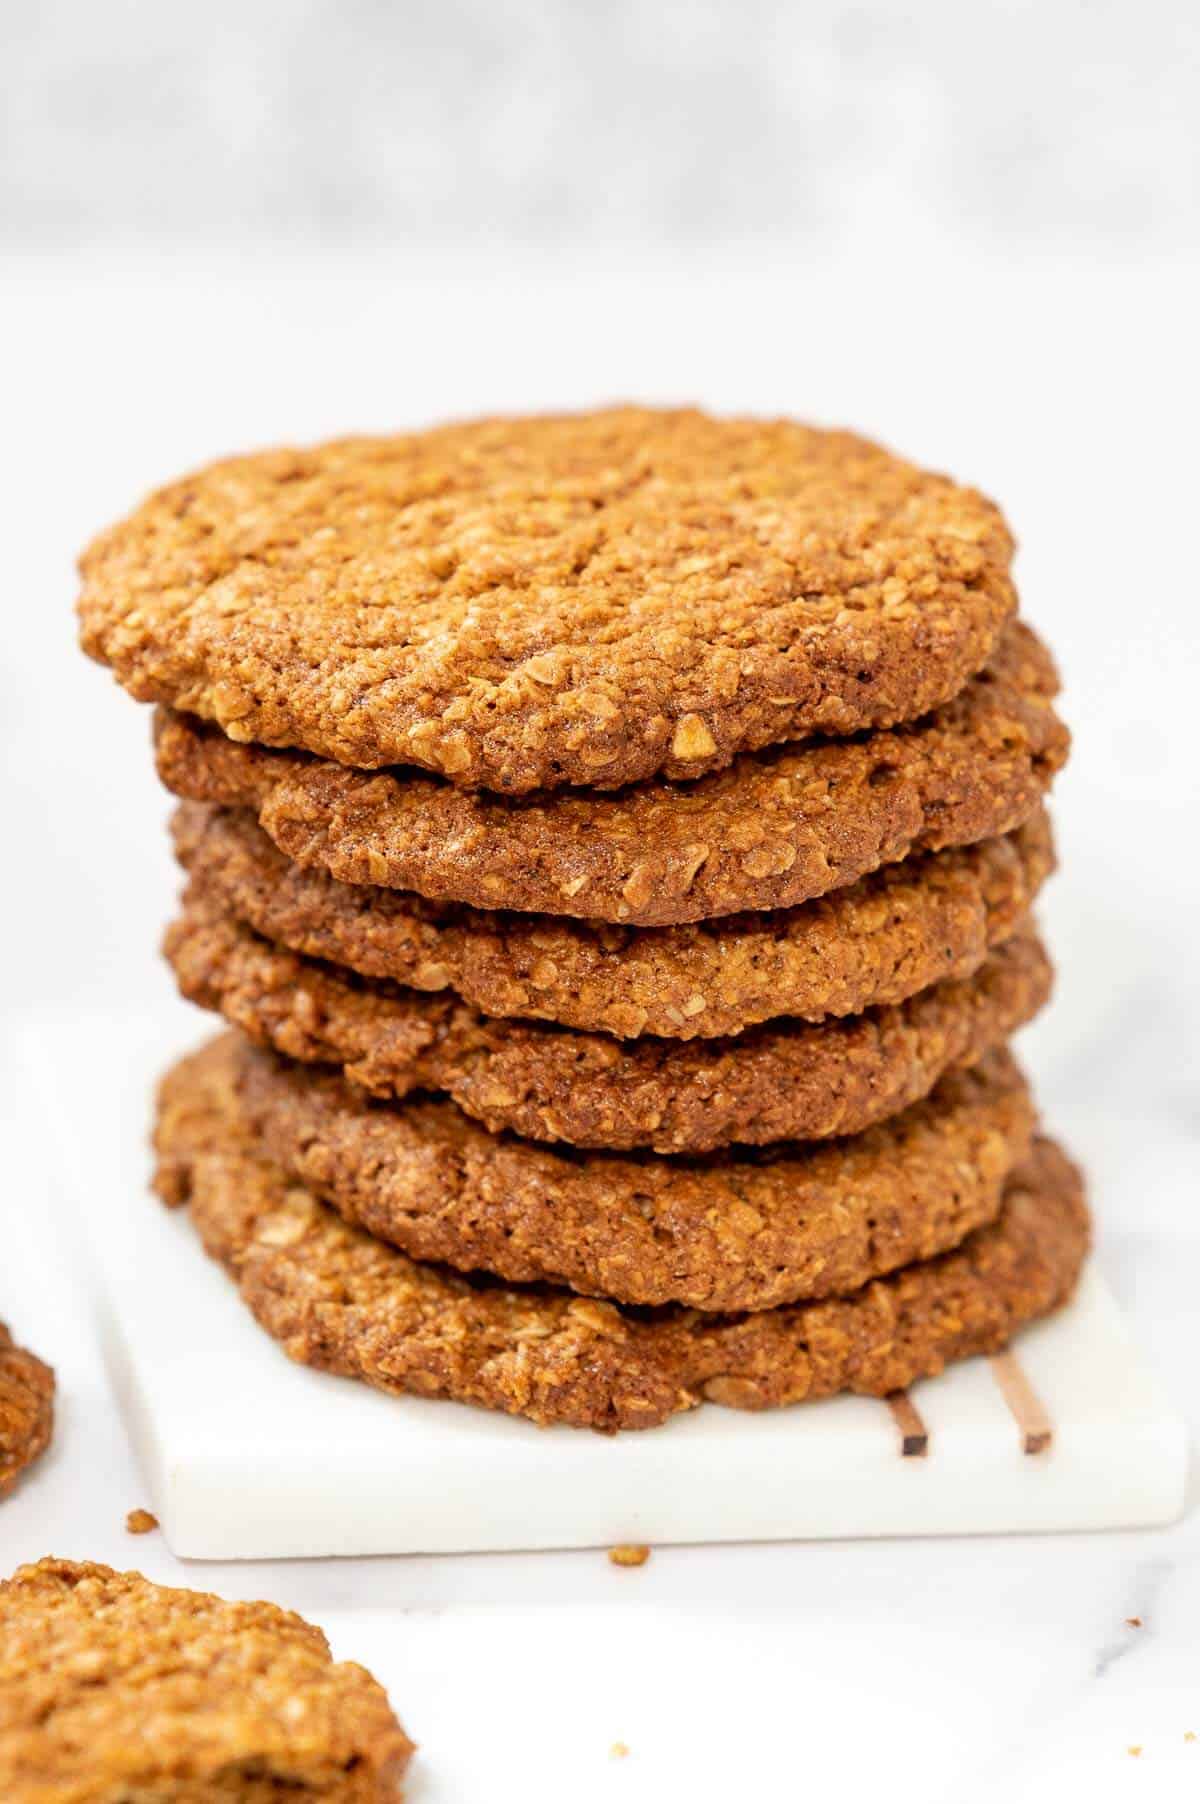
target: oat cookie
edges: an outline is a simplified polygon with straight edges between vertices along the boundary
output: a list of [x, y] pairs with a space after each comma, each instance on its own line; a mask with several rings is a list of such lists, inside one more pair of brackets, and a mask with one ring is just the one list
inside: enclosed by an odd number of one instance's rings
[[204, 1592], [160, 1587], [136, 1572], [118, 1572], [99, 1564], [48, 1558], [23, 1567], [0, 1585], [0, 1794], [8, 1804], [195, 1804], [220, 1797], [234, 1804], [276, 1804], [285, 1797], [341, 1804], [393, 1804], [401, 1797], [401, 1778], [413, 1750], [378, 1683], [359, 1665], [334, 1663], [321, 1630], [268, 1602], [234, 1603]]
[[727, 765], [737, 752], [815, 732], [846, 733], [913, 717], [950, 697], [984, 661], [1016, 602], [1008, 571], [1012, 544], [1000, 512], [976, 493], [920, 471], [856, 436], [777, 422], [631, 409], [568, 418], [488, 420], [390, 439], [360, 439], [226, 460], [172, 484], [95, 541], [82, 557], [81, 643], [139, 699], [167, 702], [215, 722], [236, 740], [304, 748], [350, 766], [422, 765], [462, 785], [518, 793], [565, 784], [611, 787], [661, 772], [687, 778]]
[[451, 1104], [414, 1099], [402, 1104], [374, 1104], [330, 1073], [287, 1063], [237, 1040], [227, 1051], [244, 1118], [269, 1158], [349, 1219], [419, 1259], [444, 1261], [460, 1270], [484, 1270], [519, 1283], [546, 1281], [629, 1304], [683, 1303], [708, 1310], [757, 1309], [855, 1288], [872, 1276], [955, 1244], [998, 1209], [1005, 1177], [1027, 1150], [1036, 1117], [1024, 1081], [1006, 1053], [990, 1053], [974, 1071], [945, 1078], [930, 1098], [862, 1135], [826, 1144], [742, 1148], [697, 1159], [575, 1151], [490, 1135]]
[[1029, 1159], [1008, 1181], [1000, 1215], [953, 1251], [871, 1283], [849, 1297], [752, 1314], [708, 1316], [687, 1309], [634, 1311], [540, 1287], [524, 1290], [465, 1278], [413, 1260], [344, 1222], [264, 1158], [242, 1122], [225, 1045], [220, 1041], [177, 1066], [162, 1086], [157, 1134], [159, 1192], [171, 1203], [186, 1203], [207, 1252], [225, 1266], [260, 1323], [296, 1361], [365, 1380], [386, 1391], [453, 1398], [547, 1423], [608, 1430], [652, 1427], [704, 1400], [754, 1410], [849, 1390], [881, 1396], [941, 1370], [949, 1361], [1002, 1348], [1024, 1323], [1055, 1308], [1070, 1295], [1087, 1249], [1089, 1226], [1079, 1173], [1050, 1141], [1038, 1140]]
[[946, 1071], [969, 1066], [1008, 1037], [1047, 1001], [1051, 986], [1050, 962], [1032, 929], [1022, 931], [993, 953], [972, 979], [942, 983], [898, 1005], [816, 1025], [787, 1020], [726, 1040], [615, 1040], [609, 1036], [488, 1018], [451, 995], [431, 996], [368, 980], [276, 947], [213, 905], [193, 897], [166, 935], [165, 951], [184, 996], [221, 1014], [258, 1044], [307, 1063], [341, 1066], [349, 1081], [381, 1097], [401, 1098], [416, 1090], [448, 1094], [465, 1112], [494, 1131], [594, 1148], [704, 1152], [733, 1142], [758, 1143], [853, 1134], [924, 1097]]
[[947, 705], [916, 723], [850, 740], [814, 742], [741, 757], [731, 768], [685, 786], [659, 779], [612, 795], [572, 793], [523, 801], [468, 793], [431, 777], [354, 771], [298, 753], [238, 744], [188, 715], [160, 713], [156, 733], [158, 770], [166, 785], [184, 798], [252, 808], [268, 834], [291, 859], [345, 881], [414, 890], [431, 899], [639, 925], [668, 925], [746, 910], [786, 908], [837, 889], [890, 861], [1010, 831], [1033, 813], [1067, 754], [1069, 739], [1050, 702], [1058, 682], [1045, 648], [1019, 622], [1007, 630], [988, 668]]
[[19, 1474], [45, 1450], [52, 1435], [55, 1380], [53, 1371], [33, 1354], [16, 1345], [7, 1326], [0, 1321], [0, 1499], [13, 1489]]
[[483, 911], [430, 903], [404, 892], [340, 883], [321, 870], [306, 870], [286, 858], [245, 811], [184, 802], [172, 818], [176, 852], [192, 880], [189, 894], [244, 921], [269, 940], [373, 978], [390, 979], [427, 992], [454, 991], [489, 1015], [542, 1020], [629, 1037], [645, 1034], [683, 1040], [732, 1034], [782, 1014], [813, 1021], [901, 1001], [943, 978], [969, 978], [989, 952], [1014, 932], [1055, 864], [1048, 818], [1040, 809], [1012, 835], [906, 859], [795, 910], [726, 916], [710, 922], [651, 930], [595, 925], [551, 916]]

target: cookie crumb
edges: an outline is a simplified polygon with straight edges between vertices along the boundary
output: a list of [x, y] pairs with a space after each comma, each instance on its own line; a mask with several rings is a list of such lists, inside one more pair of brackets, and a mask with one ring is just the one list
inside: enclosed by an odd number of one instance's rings
[[609, 1549], [608, 1558], [612, 1564], [622, 1567], [640, 1567], [648, 1561], [651, 1551], [647, 1545], [622, 1544]]
[[1143, 1627], [1142, 1620], [1139, 1616], [1130, 1616], [1125, 1619], [1126, 1625], [1132, 1628], [1139, 1628]]
[[1127, 1750], [1128, 1754], [1132, 1757], [1140, 1757], [1143, 1751], [1142, 1744], [1135, 1744], [1129, 1746]]
[[126, 1532], [135, 1535], [140, 1535], [149, 1533], [159, 1528], [159, 1522], [156, 1516], [150, 1511], [140, 1508], [136, 1508], [127, 1513], [125, 1521]]
[[615, 1741], [610, 1748], [610, 1757], [616, 1759], [623, 1759], [629, 1756], [630, 1750], [627, 1744], [621, 1741]]
[[1197, 1739], [1196, 1733], [1192, 1731], [1186, 1731], [1183, 1738], [1186, 1743], [1194, 1743]]

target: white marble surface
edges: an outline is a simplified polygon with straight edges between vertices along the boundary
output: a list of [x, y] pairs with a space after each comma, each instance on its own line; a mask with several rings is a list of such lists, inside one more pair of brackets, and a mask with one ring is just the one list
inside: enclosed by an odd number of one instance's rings
[[[152, 951], [174, 887], [141, 713], [71, 649], [71, 556], [84, 537], [154, 480], [227, 447], [466, 411], [639, 393], [846, 419], [998, 493], [1020, 528], [1024, 601], [1062, 656], [1078, 750], [1056, 802], [1063, 866], [1043, 913], [1063, 969], [1057, 1005], [1024, 1042], [1049, 1119], [1089, 1164], [1101, 1225], [1100, 1260], [1154, 1368], [1197, 1429], [1197, 1147], [1200, 1123], [1196, 709], [1200, 627], [1194, 547], [1197, 265], [1183, 259], [1130, 266], [977, 262], [933, 244], [901, 266], [847, 256], [817, 267], [584, 267], [577, 264], [219, 259], [142, 263], [67, 257], [5, 268], [0, 388], [4, 394], [5, 632], [0, 638], [0, 741], [5, 769], [4, 1021], [52, 1006], [70, 1023], [101, 1010], [149, 1011], [184, 1044], [199, 1025], [172, 998]], [[1086, 1783], [1098, 1797], [1194, 1795], [1200, 1736], [1200, 1530], [1195, 1512], [1165, 1532], [663, 1551], [632, 1573], [589, 1553], [180, 1568], [157, 1537], [129, 1541], [123, 1513], [145, 1499], [101, 1368], [92, 1320], [46, 1201], [44, 1156], [21, 1118], [8, 1122], [0, 1310], [59, 1366], [64, 1401], [56, 1450], [0, 1513], [0, 1566], [51, 1551], [140, 1564], [155, 1576], [276, 1597], [325, 1621], [339, 1649], [377, 1667], [425, 1748], [416, 1799], [713, 1799], [784, 1790], [911, 1799], [1058, 1799]]]

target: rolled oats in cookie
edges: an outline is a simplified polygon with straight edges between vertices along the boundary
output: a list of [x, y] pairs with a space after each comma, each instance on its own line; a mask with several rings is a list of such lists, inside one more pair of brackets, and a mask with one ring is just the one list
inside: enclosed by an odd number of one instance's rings
[[413, 1750], [380, 1685], [359, 1665], [333, 1662], [324, 1633], [297, 1615], [268, 1602], [229, 1602], [209, 1593], [158, 1586], [137, 1572], [119, 1572], [100, 1564], [45, 1558], [0, 1583], [0, 1795], [10, 1804], [172, 1804], [198, 1804], [206, 1798], [265, 1804], [284, 1798], [328, 1800], [328, 1804], [399, 1804], [402, 1777]]
[[355, 771], [307, 755], [241, 744], [183, 714], [163, 712], [156, 723], [157, 764], [164, 783], [184, 798], [254, 809], [263, 828], [290, 859], [348, 882], [414, 890], [426, 898], [634, 925], [672, 925], [736, 912], [790, 907], [837, 889], [891, 861], [1012, 831], [1033, 813], [1067, 754], [1069, 738], [1051, 703], [1058, 682], [1049, 655], [1026, 627], [1010, 626], [987, 669], [949, 703], [915, 723], [843, 741], [820, 741], [740, 757], [730, 768], [686, 785], [659, 779], [610, 795], [571, 793], [523, 800], [467, 793], [431, 777]]
[[777, 420], [715, 419], [695, 411], [628, 408], [571, 417], [484, 420], [391, 438], [358, 439], [226, 459], [159, 491], [82, 555], [81, 643], [139, 699], [164, 702], [214, 722], [236, 740], [302, 748], [351, 767], [423, 766], [458, 784], [517, 794], [566, 784], [612, 788], [659, 773], [687, 778], [724, 767], [739, 752], [817, 732], [843, 734], [912, 718], [951, 697], [984, 662], [1016, 602], [1009, 572], [1012, 542], [1000, 512], [976, 492], [922, 471], [858, 437]]
[[7, 1326], [0, 1321], [0, 1499], [11, 1492], [19, 1476], [48, 1446], [53, 1430], [55, 1379], [53, 1371], [37, 1356], [16, 1344]]
[[385, 1391], [455, 1399], [535, 1420], [608, 1431], [652, 1427], [704, 1401], [757, 1410], [849, 1391], [884, 1396], [969, 1355], [996, 1352], [1026, 1323], [1060, 1306], [1070, 1296], [1087, 1250], [1090, 1224], [1078, 1172], [1051, 1141], [1037, 1140], [1027, 1161], [1009, 1176], [999, 1214], [951, 1251], [867, 1284], [848, 1296], [757, 1313], [713, 1316], [671, 1307], [650, 1314], [539, 1287], [523, 1289], [472, 1280], [414, 1260], [346, 1223], [267, 1159], [240, 1114], [226, 1045], [220, 1041], [178, 1065], [162, 1084], [156, 1138], [159, 1191], [170, 1204], [186, 1204], [206, 1251], [226, 1268], [260, 1324], [297, 1361], [363, 1380]]
[[191, 877], [190, 895], [205, 906], [218, 908], [286, 948], [430, 993], [453, 990], [488, 1015], [549, 1021], [624, 1037], [651, 1035], [680, 1040], [735, 1034], [754, 1023], [784, 1015], [815, 1021], [901, 1001], [943, 978], [968, 978], [1026, 916], [1055, 861], [1049, 823], [1041, 808], [1014, 834], [904, 860], [799, 908], [657, 929], [634, 929], [577, 922], [563, 917], [487, 911], [429, 903], [411, 893], [341, 883], [320, 869], [308, 870], [288, 860], [245, 811], [184, 802], [172, 819], [176, 853]]
[[967, 1067], [1007, 1038], [1047, 1001], [1051, 985], [1050, 961], [1030, 928], [993, 952], [973, 978], [934, 986], [903, 1003], [816, 1025], [786, 1020], [726, 1040], [615, 1040], [611, 1036], [488, 1018], [450, 994], [431, 995], [365, 979], [278, 948], [212, 905], [193, 897], [168, 932], [164, 949], [184, 996], [225, 1016], [257, 1043], [301, 1062], [340, 1066], [349, 1081], [381, 1097], [401, 1098], [416, 1090], [448, 1094], [465, 1112], [492, 1130], [595, 1148], [703, 1152], [732, 1142], [755, 1143], [853, 1134], [921, 1099], [948, 1070]]
[[490, 1134], [451, 1104], [415, 1098], [401, 1104], [375, 1104], [331, 1073], [282, 1061], [236, 1039], [227, 1052], [243, 1117], [269, 1158], [351, 1221], [414, 1256], [523, 1283], [544, 1281], [634, 1305], [681, 1303], [706, 1310], [757, 1309], [852, 1289], [880, 1273], [945, 1249], [997, 1211], [1006, 1175], [1026, 1153], [1036, 1116], [1024, 1081], [1006, 1053], [991, 1053], [973, 1070], [945, 1078], [929, 1099], [849, 1140], [732, 1150], [696, 1159], [580, 1151]]

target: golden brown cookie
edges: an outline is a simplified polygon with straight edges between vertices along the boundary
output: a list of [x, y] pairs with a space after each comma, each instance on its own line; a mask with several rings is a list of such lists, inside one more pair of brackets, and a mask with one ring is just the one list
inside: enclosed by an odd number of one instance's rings
[[1027, 1322], [1059, 1306], [1070, 1295], [1088, 1247], [1089, 1226], [1079, 1173], [1051, 1142], [1039, 1139], [1028, 1162], [1010, 1177], [998, 1219], [972, 1233], [958, 1249], [871, 1283], [849, 1297], [750, 1314], [714, 1316], [673, 1308], [646, 1313], [543, 1288], [510, 1288], [421, 1264], [344, 1222], [265, 1158], [242, 1122], [224, 1041], [177, 1065], [162, 1086], [157, 1135], [159, 1191], [169, 1203], [186, 1203], [208, 1253], [226, 1267], [260, 1324], [299, 1362], [362, 1379], [386, 1391], [453, 1398], [532, 1419], [606, 1430], [652, 1427], [704, 1400], [754, 1410], [846, 1391], [885, 1395], [968, 1355], [997, 1351]]
[[1009, 574], [1012, 541], [999, 511], [975, 492], [920, 471], [856, 436], [775, 422], [631, 409], [568, 418], [487, 420], [391, 439], [362, 439], [225, 460], [159, 491], [83, 554], [82, 644], [139, 699], [166, 702], [216, 722], [235, 740], [304, 748], [350, 766], [424, 765], [460, 784], [518, 793], [565, 784], [611, 787], [658, 773], [687, 778], [727, 765], [737, 752], [815, 732], [845, 733], [914, 717], [953, 695], [985, 659], [1016, 602]]
[[797, 909], [658, 929], [634, 929], [434, 904], [404, 892], [340, 883], [321, 870], [306, 870], [287, 859], [244, 811], [184, 802], [172, 818], [177, 857], [192, 876], [192, 894], [246, 922], [269, 940], [359, 972], [434, 993], [451, 988], [489, 1015], [529, 1018], [630, 1037], [645, 1034], [684, 1040], [730, 1034], [781, 1014], [816, 1020], [901, 1001], [941, 979], [970, 977], [988, 952], [1014, 932], [1055, 864], [1049, 822], [1042, 809], [1011, 835], [907, 859]]
[[48, 1558], [20, 1568], [0, 1586], [0, 1795], [10, 1804], [194, 1804], [220, 1798], [234, 1804], [276, 1804], [284, 1798], [327, 1800], [329, 1804], [396, 1804], [412, 1748], [378, 1683], [360, 1665], [333, 1663], [324, 1633], [300, 1617], [268, 1602], [229, 1602], [208, 1593], [156, 1586], [138, 1572], [118, 1572], [104, 1565]]
[[489, 1129], [595, 1148], [704, 1152], [732, 1142], [761, 1143], [856, 1133], [924, 1097], [946, 1071], [969, 1066], [1031, 1018], [1050, 996], [1050, 960], [1030, 927], [996, 950], [972, 979], [943, 982], [901, 1004], [819, 1024], [785, 1020], [724, 1041], [615, 1040], [606, 1035], [489, 1018], [452, 996], [432, 996], [370, 980], [280, 949], [205, 900], [191, 896], [165, 938], [165, 952], [185, 997], [220, 1014], [259, 1044], [303, 1062], [339, 1066], [351, 1082], [381, 1097], [402, 1098], [415, 1090], [444, 1093]]
[[492, 1135], [445, 1102], [375, 1103], [320, 1068], [288, 1064], [231, 1035], [225, 1054], [246, 1123], [269, 1158], [355, 1223], [419, 1259], [443, 1261], [462, 1271], [484, 1270], [519, 1283], [546, 1281], [629, 1304], [682, 1303], [707, 1310], [758, 1309], [853, 1289], [877, 1274], [952, 1246], [998, 1209], [1006, 1176], [1027, 1152], [1036, 1116], [1027, 1088], [1008, 1054], [991, 1053], [972, 1071], [945, 1078], [928, 1100], [848, 1141], [732, 1151], [689, 1160], [555, 1148]]
[[53, 1428], [55, 1378], [52, 1369], [31, 1353], [16, 1345], [7, 1326], [0, 1321], [0, 1499], [11, 1491], [19, 1474], [41, 1454], [49, 1443]]
[[728, 769], [687, 785], [659, 779], [612, 795], [572, 793], [522, 800], [468, 793], [431, 777], [354, 771], [298, 753], [238, 744], [192, 717], [162, 711], [156, 721], [157, 768], [166, 785], [184, 798], [252, 808], [269, 836], [292, 860], [345, 881], [414, 890], [431, 899], [640, 925], [667, 925], [747, 910], [786, 908], [829, 892], [909, 853], [968, 843], [1012, 829], [1031, 816], [1068, 752], [1069, 736], [1050, 704], [1057, 682], [1049, 655], [1019, 622], [1007, 630], [988, 668], [949, 703], [918, 722], [852, 740], [825, 741], [744, 756]]

